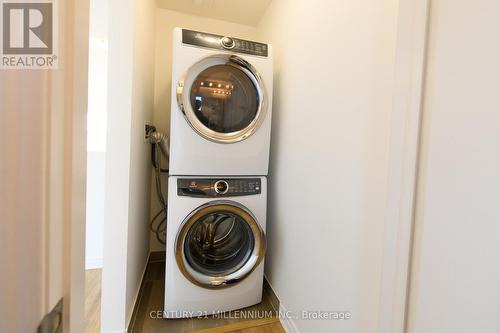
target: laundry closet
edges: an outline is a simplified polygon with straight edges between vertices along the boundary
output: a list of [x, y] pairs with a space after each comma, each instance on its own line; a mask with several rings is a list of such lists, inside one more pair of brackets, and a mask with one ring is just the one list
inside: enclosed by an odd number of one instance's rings
[[[211, 269], [201, 267], [194, 242], [175, 242], [179, 236], [202, 240], [208, 228], [196, 222], [196, 209], [217, 200], [267, 202], [266, 209], [250, 209], [250, 215], [266, 222], [262, 231], [265, 235], [266, 255], [258, 269], [248, 275], [263, 274], [280, 300], [280, 311], [335, 309], [358, 314], [364, 321], [287, 321], [304, 331], [328, 331], [334, 326], [370, 331], [376, 325], [378, 314], [373, 309], [378, 307], [382, 256], [392, 93], [398, 5], [395, 1], [352, 3], [342, 6], [322, 1], [300, 1], [290, 4], [280, 0], [254, 2], [253, 9], [221, 8], [219, 4], [159, 1], [156, 13], [155, 94], [154, 125], [171, 137], [170, 177], [168, 184], [169, 213], [177, 221], [167, 241], [166, 289], [165, 298], [166, 310], [201, 310], [197, 295], [216, 295], [220, 291], [219, 307], [224, 307], [224, 300], [233, 299], [239, 284], [229, 288], [202, 288], [199, 284], [225, 284], [221, 279], [208, 278]], [[211, 109], [218, 107], [207, 93], [221, 92], [221, 98], [232, 92], [226, 86], [228, 75], [207, 68], [231, 63], [230, 59], [217, 59], [216, 54], [234, 54], [250, 64], [242, 71], [249, 74], [232, 80], [242, 86], [261, 88], [244, 91], [246, 102], [256, 115], [260, 103], [271, 119], [247, 117], [228, 119], [237, 122], [257, 119], [254, 130], [234, 136], [218, 135], [220, 119], [210, 118]], [[218, 186], [224, 190], [227, 182], [228, 194], [241, 187], [251, 192], [258, 186], [260, 193], [238, 197], [217, 194]], [[257, 240], [255, 231], [242, 225], [243, 234], [254, 235], [240, 240], [241, 244], [251, 245], [251, 239]], [[261, 51], [266, 44], [271, 65], [261, 66], [267, 60], [263, 54], [252, 54], [252, 47]], [[164, 247], [151, 235], [151, 252], [163, 251]], [[160, 210], [153, 187], [151, 216]], [[182, 228], [183, 222], [195, 227], [191, 230]], [[237, 126], [228, 132], [238, 132], [244, 128]], [[303, 280], [315, 280], [304, 288]], [[212, 307], [211, 297], [202, 297]], [[269, 155], [269, 166], [265, 165], [265, 155]], [[269, 146], [265, 144], [268, 134], [271, 140]], [[248, 258], [259, 255], [250, 251]], [[225, 310], [236, 304], [228, 302]], [[234, 61], [235, 69], [243, 64]], [[319, 260], [325, 256], [331, 257], [328, 261]], [[239, 297], [238, 302], [244, 302], [246, 297]]]

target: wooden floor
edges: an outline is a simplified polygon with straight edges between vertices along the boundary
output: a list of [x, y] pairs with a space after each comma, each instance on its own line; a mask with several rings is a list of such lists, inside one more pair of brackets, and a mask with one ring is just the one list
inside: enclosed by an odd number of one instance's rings
[[[150, 317], [150, 311], [163, 310], [164, 284], [164, 261], [149, 262], [136, 308], [130, 323], [129, 332], [134, 333], [247, 333], [285, 333], [277, 317], [276, 316], [247, 320], [235, 318], [231, 316], [183, 319], [155, 319]], [[100, 333], [100, 318], [101, 278], [101, 269], [86, 270], [85, 324], [85, 333]], [[239, 311], [262, 311], [276, 313], [276, 300], [268, 293], [264, 293], [263, 301], [259, 304]]]
[[102, 270], [100, 269], [85, 270], [85, 333], [98, 333], [100, 332], [101, 290], [101, 276]]
[[245, 320], [232, 315], [236, 312], [231, 312], [227, 315], [220, 317], [197, 318], [183, 319], [155, 319], [150, 317], [151, 311], [163, 310], [164, 286], [164, 262], [151, 262], [148, 266], [139, 297], [137, 307], [132, 319], [129, 331], [133, 333], [189, 333], [193, 332], [200, 333], [285, 333], [278, 319], [274, 315], [276, 311], [273, 307], [273, 300], [265, 293], [262, 303], [256, 305], [239, 311], [260, 311], [273, 314], [273, 316], [259, 319]]
[[191, 332], [195, 333], [255, 333], [285, 333], [278, 319], [274, 318], [275, 319], [256, 320], [246, 321], [236, 324], [231, 324], [219, 327], [205, 329], [193, 331]]

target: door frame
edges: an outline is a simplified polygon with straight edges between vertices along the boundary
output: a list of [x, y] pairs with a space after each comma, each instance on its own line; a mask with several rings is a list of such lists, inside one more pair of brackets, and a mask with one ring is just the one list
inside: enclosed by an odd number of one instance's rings
[[[77, 332], [83, 332], [85, 323], [84, 314], [85, 284], [85, 252], [86, 198], [86, 131], [88, 88], [88, 56], [89, 34], [89, 0], [73, 0], [66, 2], [60, 25], [65, 30], [61, 32], [65, 37], [62, 46], [64, 72], [62, 80], [65, 91], [64, 106], [65, 113], [64, 122], [64, 201], [64, 220], [66, 225], [63, 236], [64, 240], [63, 248], [65, 249], [63, 278], [65, 299], [63, 315], [64, 331]], [[54, 90], [61, 88], [61, 82], [51, 82]]]
[[[414, 212], [421, 121], [429, 11], [429, 0], [400, 0], [397, 27], [396, 61], [394, 77], [394, 91], [389, 158], [389, 174], [379, 316], [379, 332], [388, 333], [401, 333], [405, 331]], [[65, 166], [65, 190], [68, 195], [64, 201], [66, 222], [70, 224], [65, 233], [65, 248], [70, 250], [65, 256], [64, 283], [68, 285], [64, 289], [69, 292], [67, 306], [64, 316], [64, 321], [71, 332], [83, 332], [85, 225], [86, 129], [88, 34], [88, 28], [89, 10], [89, 1], [68, 1], [64, 17], [65, 34], [72, 37], [71, 41], [66, 38], [63, 46], [67, 58], [65, 80], [70, 86], [70, 92], [64, 101], [68, 116], [65, 122], [65, 152], [68, 157]]]
[[414, 214], [416, 194], [416, 182], [418, 175], [418, 166], [424, 85], [427, 49], [430, 0], [400, 0], [399, 5], [395, 64], [392, 121], [389, 145], [389, 165], [385, 228], [378, 330], [381, 333], [405, 333], [410, 281], [411, 257], [413, 240]]

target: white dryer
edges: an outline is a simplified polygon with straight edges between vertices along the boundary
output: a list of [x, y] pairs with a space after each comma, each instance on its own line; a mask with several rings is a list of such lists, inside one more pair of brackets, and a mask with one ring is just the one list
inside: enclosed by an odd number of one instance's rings
[[236, 38], [175, 28], [173, 39], [173, 46], [170, 162], [169, 169], [170, 175], [268, 175], [273, 77], [271, 45]]
[[165, 291], [164, 314], [165, 318], [175, 318], [199, 316], [238, 309], [260, 303], [262, 298], [264, 259], [266, 247], [265, 231], [266, 223], [266, 177], [200, 178], [170, 177], [168, 196], [169, 209], [167, 222]]

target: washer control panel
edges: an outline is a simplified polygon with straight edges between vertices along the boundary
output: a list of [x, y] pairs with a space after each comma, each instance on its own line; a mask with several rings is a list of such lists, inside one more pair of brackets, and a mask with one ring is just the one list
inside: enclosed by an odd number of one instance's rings
[[182, 32], [182, 42], [185, 44], [221, 50], [230, 50], [235, 52], [259, 56], [266, 57], [268, 56], [268, 46], [267, 44], [251, 41], [225, 36], [206, 33], [183, 29]]
[[177, 192], [179, 196], [202, 197], [211, 197], [209, 198], [253, 195], [260, 194], [261, 192], [261, 178], [223, 178], [219, 179], [197, 178], [181, 178], [177, 180]]

